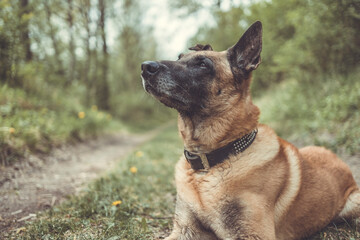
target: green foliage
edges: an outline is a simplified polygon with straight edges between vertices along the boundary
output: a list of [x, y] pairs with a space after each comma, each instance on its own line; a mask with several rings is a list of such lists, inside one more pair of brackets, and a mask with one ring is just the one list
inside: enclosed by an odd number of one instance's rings
[[191, 39], [189, 46], [193, 46], [197, 43], [210, 43], [214, 50], [219, 51], [225, 50], [235, 44], [239, 40], [240, 34], [244, 32], [247, 26], [243, 26], [240, 22], [241, 16], [244, 16], [244, 12], [242, 7], [234, 7], [229, 10], [225, 12], [220, 10], [215, 10], [214, 15], [216, 26], [211, 27], [207, 26], [204, 26], [200, 28], [196, 36]]
[[324, 76], [308, 79], [291, 79], [279, 85], [274, 86], [270, 89], [260, 98], [254, 101], [259, 105], [262, 112], [261, 117], [261, 121], [268, 124], [276, 129], [277, 133], [291, 141], [295, 141], [301, 145], [306, 144], [311, 144], [324, 145], [331, 148], [336, 151], [345, 149], [350, 153], [355, 153], [359, 151], [360, 141], [360, 131], [359, 127], [360, 123], [360, 83], [358, 80], [360, 76], [360, 71], [358, 70], [347, 76], [337, 75]]
[[[97, 134], [106, 129], [108, 124], [117, 122], [106, 118], [111, 115], [124, 121], [133, 128], [149, 128], [155, 122], [166, 122], [172, 112], [162, 107], [144, 94], [140, 78], [140, 65], [142, 61], [156, 58], [156, 43], [150, 30], [142, 25], [142, 11], [140, 2], [112, 0], [100, 1], [64, 1], [22, 0], [16, 1], [0, 0], [0, 110], [0, 129], [3, 129], [0, 136], [0, 163], [9, 164], [28, 150], [47, 152], [53, 147], [70, 139], [79, 139]], [[116, 43], [110, 47], [108, 37], [108, 24], [121, 21], [121, 26], [112, 29], [112, 37], [115, 33]], [[78, 116], [78, 112], [85, 112], [86, 117], [80, 120]], [[90, 110], [93, 105], [106, 112]], [[9, 128], [17, 130], [9, 136]], [[148, 120], [144, 125], [142, 119]]]
[[138, 91], [131, 92], [126, 93], [126, 92], [113, 97], [114, 111], [114, 117], [121, 119], [125, 124], [131, 128], [131, 130], [140, 131], [148, 130], [159, 124], [168, 122], [176, 118], [176, 111], [168, 108], [164, 106], [151, 96], [141, 89]]
[[[17, 160], [28, 151], [39, 152], [49, 152], [53, 147], [64, 143], [65, 141], [78, 140], [91, 136], [95, 136], [104, 131], [111, 128], [118, 127], [118, 129], [124, 129], [121, 125], [111, 119], [111, 115], [97, 110], [95, 106], [91, 109], [83, 106], [80, 102], [76, 92], [68, 91], [65, 99], [63, 95], [62, 90], [50, 87], [40, 87], [47, 89], [39, 92], [26, 93], [24, 90], [11, 88], [4, 84], [0, 89], [0, 163], [7, 165]], [[35, 86], [30, 90], [35, 91]]]
[[[108, 175], [101, 178], [89, 185], [88, 189], [79, 196], [71, 198], [68, 202], [45, 213], [34, 222], [26, 226], [25, 232], [17, 235], [17, 239], [128, 239], [155, 239], [154, 234], [159, 236], [159, 232], [168, 231], [172, 226], [171, 220], [174, 209], [175, 191], [173, 181], [174, 165], [182, 151], [181, 145], [174, 125], [159, 136], [142, 146], [136, 151], [120, 161], [117, 168]], [[112, 205], [117, 201], [122, 201], [116, 206]]]
[[[276, 74], [283, 73], [283, 77], [296, 77], [303, 72], [314, 74], [344, 73], [349, 71], [357, 65], [360, 52], [357, 46], [360, 31], [358, 18], [352, 14], [356, 8], [355, 1], [330, 1], [326, 0], [316, 1], [301, 1], [297, 0], [289, 1], [281, 1], [275, 0], [270, 3], [262, 3], [255, 4], [250, 7], [251, 11], [250, 20], [259, 19], [263, 21], [264, 25], [264, 62], [270, 60], [272, 72]], [[268, 71], [262, 69], [259, 77], [266, 78]], [[274, 80], [284, 80], [282, 79], [277, 79], [275, 74]]]
[[197, 42], [210, 43], [218, 50], [224, 50], [234, 44], [248, 26], [258, 19], [263, 22], [263, 39], [262, 64], [254, 74], [256, 80], [253, 84], [253, 88], [257, 94], [274, 84], [290, 78], [299, 78], [304, 72], [315, 75], [338, 73], [343, 74], [348, 72], [358, 65], [360, 57], [360, 50], [358, 46], [360, 39], [360, 29], [359, 6], [355, 0], [338, 1], [324, 0], [317, 1], [313, 0], [308, 1], [296, 0], [286, 1], [275, 0], [271, 1], [258, 1], [247, 6], [234, 6], [227, 10], [218, 9], [213, 12], [216, 26], [205, 26], [199, 30], [198, 34], [191, 40], [191, 45]]

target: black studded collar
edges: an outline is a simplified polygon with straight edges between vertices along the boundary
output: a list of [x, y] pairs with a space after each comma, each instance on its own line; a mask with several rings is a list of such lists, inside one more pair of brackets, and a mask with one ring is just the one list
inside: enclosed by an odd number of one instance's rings
[[225, 161], [231, 154], [235, 155], [246, 150], [253, 142], [256, 137], [258, 130], [256, 129], [251, 132], [240, 138], [232, 142], [225, 146], [206, 154], [195, 154], [191, 153], [185, 149], [184, 152], [185, 157], [190, 164], [192, 169], [197, 170], [202, 170], [208, 171], [212, 167], [216, 165]]

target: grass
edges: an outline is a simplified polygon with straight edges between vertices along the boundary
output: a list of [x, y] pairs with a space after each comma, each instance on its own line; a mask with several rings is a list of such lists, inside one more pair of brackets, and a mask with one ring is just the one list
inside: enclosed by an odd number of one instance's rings
[[[69, 201], [44, 213], [34, 222], [26, 226], [24, 231], [19, 233], [13, 232], [6, 238], [13, 239], [120, 239], [152, 239], [163, 234], [171, 228], [175, 201], [175, 189], [173, 180], [174, 166], [182, 151], [182, 146], [174, 126], [162, 133], [152, 141], [145, 144], [124, 159], [120, 161], [116, 169], [94, 182], [79, 196], [72, 197]], [[111, 205], [116, 201], [122, 202], [116, 206]]]
[[260, 98], [254, 101], [261, 108], [261, 121], [273, 127], [280, 136], [288, 140], [299, 143], [299, 145], [306, 145], [311, 144], [322, 145], [338, 152], [346, 151], [349, 155], [359, 153], [360, 147], [360, 83], [358, 80], [360, 77], [360, 69], [346, 76], [340, 76], [336, 75], [328, 76], [318, 76], [317, 79], [306, 77], [296, 79], [292, 79], [274, 87], [268, 91]]
[[123, 130], [126, 128], [118, 121], [113, 119], [110, 114], [98, 110], [97, 106], [85, 107], [76, 96], [76, 93], [68, 91], [68, 96], [64, 97], [62, 92], [50, 89], [41, 93], [28, 93], [21, 89], [10, 88], [5, 85], [0, 85], [0, 165], [9, 165], [20, 159], [28, 152], [35, 152], [48, 153], [52, 148], [69, 141], [76, 141], [97, 135], [107, 130], [116, 129]]
[[358, 221], [359, 220], [352, 220], [354, 221], [341, 223], [336, 224], [332, 223], [327, 226], [324, 230], [305, 240], [356, 240], [360, 238], [360, 234], [359, 229], [360, 225]]
[[[154, 139], [140, 147], [130, 155], [120, 161], [115, 169], [89, 185], [87, 189], [81, 194], [73, 197], [63, 204], [52, 209], [40, 215], [37, 220], [28, 224], [20, 231], [14, 231], [5, 236], [9, 239], [92, 239], [128, 240], [155, 239], [168, 235], [172, 226], [172, 218], [174, 210], [176, 190], [174, 184], [174, 166], [182, 151], [182, 145], [176, 131], [176, 127], [172, 126], [163, 132]], [[336, 225], [331, 225], [324, 231], [309, 239], [313, 240], [322, 239], [359, 239], [360, 235], [357, 230], [358, 226], [352, 223]], [[115, 201], [122, 201], [116, 206], [112, 206]]]

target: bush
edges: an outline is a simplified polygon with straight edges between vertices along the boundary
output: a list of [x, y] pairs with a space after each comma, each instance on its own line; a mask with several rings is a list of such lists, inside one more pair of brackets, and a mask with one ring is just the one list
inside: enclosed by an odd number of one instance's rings
[[262, 110], [261, 120], [275, 128], [280, 135], [302, 143], [306, 139], [304, 143], [315, 143], [318, 145], [324, 145], [331, 148], [336, 151], [345, 148], [348, 152], [353, 153], [359, 151], [360, 141], [360, 83], [358, 80], [360, 76], [360, 71], [357, 70], [347, 76], [339, 75], [334, 75], [330, 76], [320, 75], [316, 76], [304, 75], [302, 79], [292, 79], [274, 87], [256, 101]]
[[28, 151], [47, 153], [55, 146], [62, 144], [67, 141], [76, 140], [80, 140], [89, 136], [95, 136], [107, 129], [114, 124], [120, 129], [124, 128], [113, 120], [110, 114], [104, 112], [98, 111], [96, 105], [90, 109], [83, 106], [73, 93], [69, 90], [66, 98], [54, 88], [49, 87], [47, 91], [38, 92], [37, 94], [27, 93], [23, 90], [10, 88], [6, 85], [2, 85], [0, 89], [0, 162], [7, 165], [13, 162]]

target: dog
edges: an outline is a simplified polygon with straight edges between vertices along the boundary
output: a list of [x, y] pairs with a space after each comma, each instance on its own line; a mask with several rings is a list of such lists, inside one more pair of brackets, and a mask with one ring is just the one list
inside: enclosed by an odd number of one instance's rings
[[143, 86], [146, 91], [167, 106], [178, 110], [178, 131], [184, 143], [184, 154], [175, 166], [175, 179], [177, 191], [176, 206], [173, 231], [166, 240], [201, 240], [276, 239], [280, 240], [301, 239], [312, 235], [326, 226], [332, 221], [360, 216], [360, 191], [348, 166], [333, 153], [322, 147], [309, 146], [299, 149], [277, 136], [271, 128], [258, 122], [260, 110], [253, 104], [250, 93], [251, 74], [261, 63], [262, 37], [262, 24], [258, 20], [247, 30], [236, 44], [225, 51], [215, 52], [210, 45], [197, 45], [191, 48], [192, 52], [179, 55], [178, 61], [147, 61], [141, 64]]

